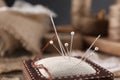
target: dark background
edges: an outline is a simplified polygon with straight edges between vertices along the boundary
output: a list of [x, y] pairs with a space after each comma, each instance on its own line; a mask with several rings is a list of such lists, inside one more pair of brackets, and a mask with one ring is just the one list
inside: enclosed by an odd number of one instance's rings
[[[70, 12], [71, 8], [70, 10], [71, 6], [71, 0], [23, 0], [26, 1], [35, 5], [36, 4], [41, 4], [47, 7], [57, 13], [58, 17], [56, 18], [55, 19], [55, 24], [59, 25], [70, 24], [71, 23], [70, 20], [71, 22], [70, 17]], [[100, 10], [103, 9], [105, 9], [107, 14], [109, 11], [109, 6], [112, 4], [114, 4], [115, 0], [93, 0], [92, 5], [92, 13], [95, 14]], [[15, 0], [5, 0], [5, 2], [6, 2], [8, 6], [12, 6], [12, 4], [13, 4]]]

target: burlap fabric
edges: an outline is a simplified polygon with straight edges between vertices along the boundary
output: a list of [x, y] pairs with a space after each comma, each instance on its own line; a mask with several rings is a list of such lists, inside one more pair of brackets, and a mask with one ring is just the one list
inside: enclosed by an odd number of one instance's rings
[[[1, 56], [5, 56], [3, 55], [7, 52], [8, 53], [12, 53], [19, 45], [20, 47], [19, 43], [20, 42], [13, 37], [13, 36], [3, 29], [0, 29], [0, 48]], [[0, 26], [2, 26], [1, 24]]]
[[[12, 12], [4, 11], [6, 12], [0, 12], [0, 31], [6, 30], [4, 31], [8, 33], [12, 36], [10, 36], [6, 34], [9, 37], [5, 37], [10, 39], [5, 39], [7, 40], [3, 43], [6, 43], [6, 46], [7, 48], [5, 49], [9, 50], [14, 43], [14, 42], [16, 42], [16, 40], [20, 41], [20, 42], [23, 46], [24, 47], [28, 50], [33, 53], [36, 53], [40, 51], [40, 41], [41, 39], [45, 34], [49, 28], [48, 27], [50, 22], [48, 21], [50, 21], [48, 16], [43, 14], [39, 14], [42, 16], [37, 15], [40, 17], [35, 16], [37, 17], [37, 19], [33, 19], [29, 17], [25, 17], [25, 14], [24, 16], [19, 13], [19, 14]], [[9, 42], [8, 40], [13, 41], [13, 43], [12, 45], [12, 42]], [[6, 35], [4, 34], [2, 35], [0, 36], [2, 36]], [[15, 41], [14, 40], [11, 39], [15, 38]], [[9, 44], [11, 45], [7, 44], [7, 43], [11, 43]]]

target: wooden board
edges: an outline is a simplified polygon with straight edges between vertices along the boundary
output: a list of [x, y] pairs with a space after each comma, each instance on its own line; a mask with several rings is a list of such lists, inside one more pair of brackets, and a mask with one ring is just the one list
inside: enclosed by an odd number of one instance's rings
[[[112, 54], [110, 55], [120, 56], [120, 43], [118, 42], [111, 41], [107, 39], [101, 38], [97, 40], [93, 47], [97, 47], [96, 46], [100, 48], [99, 50], [105, 53]], [[84, 36], [84, 39], [87, 45], [91, 45], [93, 41], [94, 41], [96, 37]]]

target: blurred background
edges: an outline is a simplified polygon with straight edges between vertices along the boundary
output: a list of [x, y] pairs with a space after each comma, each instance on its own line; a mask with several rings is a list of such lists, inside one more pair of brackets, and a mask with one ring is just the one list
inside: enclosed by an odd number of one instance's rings
[[[47, 58], [45, 57], [57, 56], [59, 55], [57, 50], [53, 47], [55, 46], [49, 44], [49, 41], [52, 40], [54, 41], [54, 45], [59, 49], [59, 46], [56, 38], [55, 35], [53, 27], [53, 23], [51, 23], [51, 20], [50, 15], [52, 16], [61, 40], [63, 45], [64, 44], [66, 43], [71, 44], [71, 40], [72, 36], [73, 36], [73, 44], [72, 49], [71, 56], [83, 56], [88, 48], [90, 53], [91, 51], [94, 53], [89, 59], [94, 62], [114, 73], [115, 77], [115, 80], [120, 80], [120, 0], [65, 0], [0, 0], [0, 80], [26, 80], [23, 74], [22, 61], [30, 59]], [[94, 45], [89, 49], [89, 48], [96, 38], [98, 38]], [[95, 47], [99, 48], [98, 52], [94, 50]], [[70, 35], [73, 30], [75, 33], [75, 35]]]
[[[71, 0], [58, 0], [60, 1], [52, 0], [53, 1], [45, 0], [33, 0], [35, 1], [31, 0], [23, 0], [30, 3], [34, 5], [39, 4], [41, 4], [47, 7], [52, 10], [56, 13], [57, 13], [58, 17], [56, 18], [55, 19], [56, 26], [57, 25], [70, 24], [71, 20], [71, 15], [70, 17], [71, 13], [70, 15], [71, 9]], [[109, 10], [109, 6], [115, 2], [114, 0], [110, 0], [100, 1], [102, 0], [99, 1], [93, 0], [91, 7], [92, 8], [91, 11], [93, 14], [97, 14], [98, 11], [102, 9], [106, 9], [105, 10], [108, 15]], [[6, 4], [11, 7], [13, 5], [16, 0], [5, 0]], [[63, 6], [64, 5], [66, 6]]]

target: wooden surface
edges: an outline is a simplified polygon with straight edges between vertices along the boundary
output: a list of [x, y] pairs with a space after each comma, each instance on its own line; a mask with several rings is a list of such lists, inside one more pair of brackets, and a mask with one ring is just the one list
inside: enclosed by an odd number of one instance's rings
[[[105, 53], [107, 53], [111, 55], [120, 56], [120, 43], [119, 42], [115, 42], [104, 38], [100, 38], [100, 40], [99, 38], [93, 46], [96, 47], [96, 46], [100, 48], [100, 52], [101, 51]], [[94, 41], [96, 37], [94, 37], [84, 36], [84, 39], [87, 45], [91, 45], [93, 41]]]
[[[24, 76], [23, 75], [21, 71], [14, 71], [14, 72], [9, 72], [9, 73], [0, 74], [0, 77], [4, 77], [4, 80], [8, 80], [9, 77], [10, 80], [12, 79], [13, 80], [13, 79], [16, 79], [16, 77], [19, 78], [19, 80], [25, 80]], [[59, 55], [59, 53], [46, 53], [41, 56], [42, 58], [46, 58], [46, 57], [58, 56]], [[112, 57], [110, 55], [98, 54], [101, 57], [105, 59], [105, 58]], [[116, 78], [114, 80], [120, 80], [120, 71], [116, 73]], [[17, 59], [15, 60], [15, 59], [11, 59], [10, 61], [17, 61], [17, 62], [21, 62], [21, 60]], [[8, 62], [8, 59], [4, 59], [4, 60], [3, 59], [0, 59], [0, 62], [4, 62], [4, 61], [7, 61]], [[84, 53], [79, 52], [79, 53], [76, 53], [76, 55], [78, 55], [78, 56]], [[18, 66], [22, 68], [21, 66]], [[7, 67], [9, 67], [8, 65]], [[6, 77], [8, 77], [6, 78]], [[27, 58], [26, 58], [27, 59]], [[10, 63], [9, 63], [10, 64]], [[18, 79], [17, 80], [18, 80]]]
[[[77, 32], [78, 30], [71, 25], [69, 25], [61, 26], [63, 25], [59, 26], [56, 27], [58, 32], [65, 32], [65, 33], [73, 31]], [[51, 27], [50, 32], [54, 32], [54, 29], [52, 28]]]

